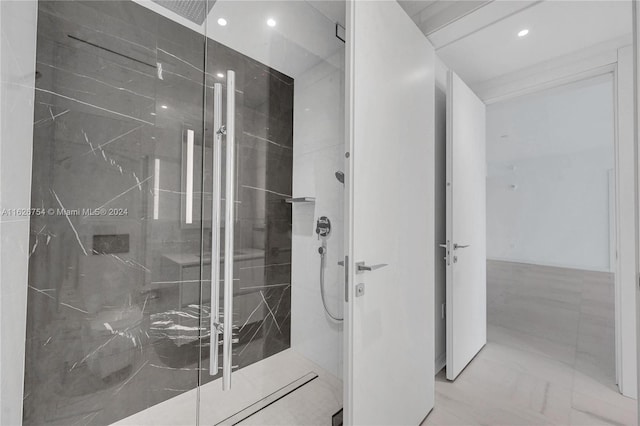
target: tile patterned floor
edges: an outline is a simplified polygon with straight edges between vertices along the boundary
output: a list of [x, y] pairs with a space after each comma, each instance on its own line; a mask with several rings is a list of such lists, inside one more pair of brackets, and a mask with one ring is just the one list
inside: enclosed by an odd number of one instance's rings
[[637, 425], [637, 402], [620, 395], [614, 383], [613, 362], [612, 276], [607, 274], [516, 264], [507, 265], [503, 262], [488, 262], [488, 343], [454, 382], [447, 381], [442, 370], [437, 376], [435, 407], [422, 425]]
[[611, 273], [496, 261], [487, 261], [487, 301], [488, 323], [505, 333], [528, 336], [523, 342], [530, 350], [565, 362], [581, 372], [598, 380], [605, 385], [612, 386], [615, 378], [614, 277]]
[[422, 425], [637, 425], [637, 401], [621, 396], [617, 391], [561, 361], [528, 349], [523, 343], [528, 337], [509, 334], [489, 324], [489, 342], [454, 382], [447, 381], [443, 371], [437, 375], [435, 407]]

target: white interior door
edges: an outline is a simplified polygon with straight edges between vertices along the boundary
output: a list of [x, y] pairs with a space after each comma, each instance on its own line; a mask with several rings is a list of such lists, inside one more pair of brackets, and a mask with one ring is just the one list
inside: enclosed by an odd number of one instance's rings
[[[347, 238], [349, 274], [346, 332], [345, 424], [366, 425], [418, 425], [433, 407], [434, 396], [434, 211], [434, 51], [429, 42], [395, 1], [350, 1], [347, 7], [347, 76], [349, 157], [347, 179]], [[356, 271], [356, 262], [363, 262], [371, 271]]]
[[447, 379], [454, 380], [486, 343], [486, 204], [485, 105], [465, 84], [456, 74], [450, 71], [448, 77], [447, 110], [447, 190], [446, 194], [447, 224], [446, 239], [447, 262], [446, 285], [446, 371]]

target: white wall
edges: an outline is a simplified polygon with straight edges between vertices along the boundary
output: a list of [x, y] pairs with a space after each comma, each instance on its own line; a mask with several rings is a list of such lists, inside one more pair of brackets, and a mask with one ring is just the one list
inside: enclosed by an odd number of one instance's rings
[[612, 74], [491, 105], [487, 109], [487, 224], [488, 230], [487, 257], [494, 259], [603, 271], [610, 271], [609, 199], [614, 195], [609, 193], [608, 171], [614, 169], [614, 90]]
[[[26, 208], [30, 207], [31, 166], [36, 35], [37, 1], [1, 1], [0, 6], [0, 65], [0, 110], [2, 114], [0, 120], [0, 210]], [[1, 238], [0, 257], [0, 339], [3, 343], [0, 349], [0, 425], [16, 425], [22, 422], [22, 398], [26, 319], [26, 299], [27, 295], [29, 219], [3, 215], [0, 220], [0, 234]]]
[[[343, 240], [344, 236], [343, 206], [344, 188], [334, 175], [337, 170], [344, 171], [344, 67], [337, 67], [328, 62], [321, 62], [297, 78], [295, 82], [294, 101], [294, 136], [293, 197], [316, 197], [315, 203], [293, 204], [292, 279], [292, 313], [291, 330], [292, 348], [338, 377], [342, 378], [342, 324], [331, 319], [325, 312], [321, 300], [319, 276], [320, 256], [317, 249], [321, 244], [315, 232], [315, 224], [318, 217], [327, 215], [332, 225], [332, 230], [327, 242], [325, 284], [328, 306], [334, 316], [343, 317], [344, 269], [336, 263], [344, 258]], [[344, 61], [344, 55], [341, 51], [331, 62]]]

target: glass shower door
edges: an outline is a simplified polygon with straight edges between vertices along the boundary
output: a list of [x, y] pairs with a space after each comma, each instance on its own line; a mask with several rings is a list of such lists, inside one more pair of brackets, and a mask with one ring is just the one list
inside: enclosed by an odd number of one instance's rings
[[[326, 302], [335, 314], [342, 311], [342, 282], [342, 185], [333, 175], [343, 168], [343, 131], [344, 49], [335, 21], [306, 2], [188, 1], [39, 1], [38, 6], [38, 35], [33, 153], [32, 206], [45, 213], [31, 217], [24, 408], [24, 424], [211, 424], [238, 421], [273, 396], [312, 382], [330, 390], [332, 404], [321, 407], [323, 422], [341, 408], [341, 325], [325, 314], [320, 294], [318, 245], [328, 246]], [[331, 216], [333, 233], [319, 242], [313, 230], [316, 217]]]
[[[202, 359], [202, 385], [214, 380], [201, 389], [201, 397], [216, 402], [201, 405], [201, 421], [219, 423], [291, 382], [279, 380], [265, 387], [258, 376], [247, 379], [245, 367], [260, 363], [290, 347], [291, 295], [291, 205], [286, 203], [292, 192], [293, 79], [209, 38], [206, 48], [214, 69], [207, 72], [206, 105], [211, 107], [207, 116], [205, 166], [205, 186], [211, 188], [210, 192], [205, 190], [205, 216], [211, 217], [211, 228], [203, 228], [204, 240], [211, 243], [211, 275], [203, 277], [203, 290], [211, 285], [211, 299], [202, 299], [206, 306], [211, 306], [211, 316], [203, 321], [202, 326], [210, 336], [209, 359]], [[277, 111], [269, 110], [270, 105], [277, 105]]]
[[[247, 1], [243, 2], [217, 1], [212, 6], [206, 22], [207, 46], [205, 82], [204, 216], [212, 219], [202, 228], [206, 249], [211, 246], [211, 272], [203, 276], [204, 304], [212, 314], [202, 322], [204, 336], [209, 336], [209, 351], [202, 351], [199, 421], [204, 424], [234, 424], [256, 414], [288, 393], [317, 379], [322, 369], [307, 358], [326, 358], [335, 377], [340, 375], [341, 326], [324, 314], [317, 281], [319, 258], [314, 230], [316, 188], [308, 184], [305, 193], [294, 194], [294, 152], [305, 153], [311, 161], [313, 148], [327, 156], [323, 148], [330, 143], [334, 170], [329, 162], [316, 172], [325, 174], [333, 198], [340, 199], [343, 187], [333, 174], [342, 168], [342, 129], [341, 102], [344, 44], [336, 35], [337, 25], [306, 2]], [[331, 305], [336, 313], [340, 310], [342, 287], [335, 287], [343, 272], [337, 263], [342, 258], [342, 250], [331, 249]], [[341, 213], [331, 217], [340, 226], [342, 203], [330, 205], [323, 197], [319, 206]], [[302, 237], [313, 245], [307, 252], [294, 254], [295, 240]], [[293, 291], [295, 265], [310, 276]], [[341, 405], [341, 398], [323, 419], [328, 422]], [[316, 118], [324, 121], [325, 128], [314, 126]], [[320, 86], [332, 89], [330, 94], [321, 92]], [[335, 384], [341, 396], [341, 386], [337, 380]], [[305, 205], [294, 203], [306, 199]]]
[[195, 424], [200, 346], [200, 264], [202, 244], [200, 226], [203, 119], [203, 81], [205, 37], [158, 12], [131, 1], [43, 1], [38, 2], [37, 52], [31, 205], [43, 212], [30, 218], [31, 233], [23, 417], [23, 424], [104, 425], [122, 421], [131, 424], [155, 424], [167, 415], [151, 416], [149, 408], [171, 400], [180, 422]]

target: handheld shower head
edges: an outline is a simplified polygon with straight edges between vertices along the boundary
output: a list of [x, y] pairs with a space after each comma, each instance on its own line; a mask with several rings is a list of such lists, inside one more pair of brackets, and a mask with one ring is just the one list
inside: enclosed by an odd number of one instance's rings
[[341, 171], [336, 171], [335, 174], [336, 179], [341, 183], [344, 185], [344, 179], [345, 177], [343, 172]]

